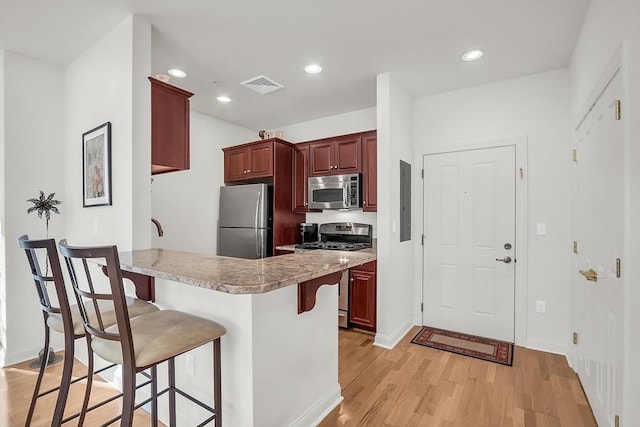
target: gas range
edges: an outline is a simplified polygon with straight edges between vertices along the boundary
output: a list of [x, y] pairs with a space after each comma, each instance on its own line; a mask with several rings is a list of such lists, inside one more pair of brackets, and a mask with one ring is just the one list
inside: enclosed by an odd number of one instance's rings
[[320, 241], [316, 242], [309, 242], [298, 244], [297, 243], [296, 248], [305, 249], [312, 249], [337, 250], [350, 251], [359, 250], [369, 248], [371, 247], [371, 243], [357, 243], [339, 242], [331, 241], [323, 242]]
[[320, 237], [319, 241], [297, 244], [295, 248], [304, 249], [315, 249], [334, 250], [351, 251], [369, 248], [372, 246], [372, 226], [369, 224], [365, 224], [345, 222], [333, 223], [321, 224], [319, 228]]

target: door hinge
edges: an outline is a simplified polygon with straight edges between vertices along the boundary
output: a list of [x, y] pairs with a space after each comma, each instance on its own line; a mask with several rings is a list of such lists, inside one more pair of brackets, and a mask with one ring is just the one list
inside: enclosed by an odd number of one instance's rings
[[572, 160], [575, 162], [579, 161], [578, 160], [578, 156], [577, 149], [573, 149], [572, 152]]
[[421, 172], [421, 178], [424, 179], [424, 169], [422, 169]]
[[424, 234], [422, 235], [421, 236], [421, 245], [424, 246], [424, 238], [425, 238]]
[[578, 334], [577, 332], [573, 332], [573, 344], [576, 345], [578, 344]]
[[620, 100], [616, 100], [615, 103], [615, 119], [617, 120], [621, 120], [621, 102]]
[[524, 177], [524, 172], [523, 168], [520, 168], [519, 170], [520, 178], [523, 179]]
[[577, 241], [573, 241], [573, 253], [578, 253], [578, 243]]
[[424, 310], [424, 303], [421, 303], [421, 312], [425, 311]]
[[615, 427], [620, 427], [620, 419], [619, 415], [615, 415], [614, 419], [614, 423]]
[[617, 257], [615, 265], [616, 274], [616, 278], [620, 278], [621, 276], [621, 259]]

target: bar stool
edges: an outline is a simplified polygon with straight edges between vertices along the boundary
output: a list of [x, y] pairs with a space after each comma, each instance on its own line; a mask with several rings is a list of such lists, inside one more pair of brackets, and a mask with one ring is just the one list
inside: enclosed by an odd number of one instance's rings
[[[129, 318], [123, 287], [119, 258], [116, 246], [72, 247], [63, 239], [58, 245], [65, 260], [82, 315], [91, 350], [102, 359], [122, 366], [122, 378], [123, 396], [122, 415], [109, 420], [105, 425], [120, 419], [120, 426], [132, 426], [134, 410], [147, 403], [152, 403], [152, 424], [157, 425], [157, 398], [168, 391], [169, 397], [169, 426], [176, 426], [176, 392], [209, 412], [211, 416], [198, 425], [202, 426], [214, 420], [216, 427], [222, 426], [220, 339], [227, 331], [223, 326], [213, 321], [179, 311], [165, 310]], [[175, 375], [175, 357], [210, 342], [213, 343], [214, 385], [214, 408], [189, 395], [176, 386]], [[91, 272], [87, 267], [87, 259], [98, 259], [105, 264], [110, 285], [110, 293], [99, 293], [94, 286]], [[139, 403], [135, 404], [136, 375], [148, 369], [151, 373], [151, 397]], [[117, 324], [109, 326], [102, 322], [98, 303], [111, 302], [115, 311]], [[168, 386], [158, 393], [157, 386], [157, 364], [168, 361]], [[85, 315], [89, 306], [98, 306], [95, 319]]]
[[[85, 336], [81, 313], [77, 305], [71, 305], [68, 300], [62, 271], [54, 239], [30, 240], [26, 234], [18, 238], [19, 247], [24, 249], [29, 263], [43, 314], [45, 334], [44, 347], [46, 354], [39, 370], [25, 425], [30, 426], [38, 398], [58, 390], [58, 394], [52, 420], [52, 426], [58, 426], [76, 417], [80, 417], [78, 425], [82, 426], [89, 401], [92, 379], [92, 375], [85, 375], [72, 381], [72, 373], [74, 357], [74, 340]], [[40, 393], [41, 384], [48, 361], [50, 336], [50, 329], [63, 334], [64, 340], [64, 362], [60, 385]], [[85, 379], [87, 379], [85, 394], [81, 411], [63, 420], [65, 406], [71, 384]], [[134, 316], [159, 310], [156, 306], [145, 301], [130, 297], [126, 297], [129, 315]], [[116, 316], [114, 310], [109, 311], [105, 309], [102, 313], [104, 324], [112, 325], [116, 323]], [[97, 374], [115, 365], [111, 365], [94, 372], [93, 359], [89, 359], [88, 373]], [[38, 253], [41, 253], [40, 259], [46, 259], [47, 266], [44, 275], [39, 260]], [[51, 282], [55, 290], [55, 299], [50, 298], [49, 289]], [[90, 317], [95, 317], [94, 310], [90, 308], [87, 312]]]

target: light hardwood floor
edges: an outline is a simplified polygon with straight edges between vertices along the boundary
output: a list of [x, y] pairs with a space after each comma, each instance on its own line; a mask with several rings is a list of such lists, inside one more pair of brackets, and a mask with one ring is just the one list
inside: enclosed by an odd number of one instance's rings
[[[29, 361], [21, 364], [11, 366], [0, 370], [0, 427], [23, 427], [25, 422], [37, 376], [39, 370], [28, 368]], [[57, 394], [52, 393], [38, 399], [31, 426], [36, 427], [50, 427]], [[97, 410], [88, 413], [84, 425], [88, 427], [99, 426], [104, 422], [120, 414], [121, 399], [118, 399]], [[85, 381], [79, 381], [71, 386], [70, 394], [65, 410], [65, 417], [74, 414], [80, 409], [84, 395]], [[90, 405], [97, 403], [111, 396], [117, 394], [114, 388], [104, 382], [94, 379], [92, 390]], [[47, 390], [59, 384], [62, 367], [62, 362], [50, 367], [46, 371], [41, 390]], [[150, 426], [150, 417], [142, 410], [138, 410], [135, 415], [134, 426]], [[74, 375], [78, 377], [83, 376], [86, 371], [86, 367], [77, 361], [74, 365]], [[64, 424], [66, 426], [77, 426], [77, 419]]]
[[357, 331], [341, 330], [339, 345], [339, 379], [345, 401], [322, 422], [321, 427], [340, 426], [448, 426], [490, 427], [505, 426], [541, 427], [545, 426], [578, 427], [597, 426], [577, 376], [562, 356], [515, 347], [513, 367], [508, 367], [409, 343], [421, 328], [415, 326], [392, 351], [372, 346], [373, 336]]
[[[590, 427], [596, 424], [577, 376], [568, 366], [565, 357], [516, 347], [513, 368], [412, 344], [410, 340], [419, 331], [417, 326], [392, 351], [372, 346], [373, 335], [351, 330], [341, 330], [339, 345], [339, 379], [345, 400], [322, 422], [321, 427], [350, 426], [402, 427], [407, 426], [436, 427], [440, 426], [479, 427], [517, 426], [536, 427], [552, 426], [569, 427]], [[0, 370], [0, 426], [23, 426], [37, 372], [28, 368], [26, 363]], [[39, 402], [32, 426], [48, 426], [56, 398], [52, 394]], [[85, 425], [94, 426], [118, 413], [119, 400], [105, 408], [92, 412]], [[72, 387], [67, 413], [72, 413], [78, 409], [84, 388], [81, 382]], [[100, 383], [94, 389], [93, 400], [97, 401], [115, 392], [106, 383]], [[45, 386], [54, 384], [59, 378], [61, 364], [48, 369]], [[136, 426], [149, 426], [148, 416], [142, 411], [137, 411]], [[82, 374], [84, 367], [78, 363], [74, 372]]]

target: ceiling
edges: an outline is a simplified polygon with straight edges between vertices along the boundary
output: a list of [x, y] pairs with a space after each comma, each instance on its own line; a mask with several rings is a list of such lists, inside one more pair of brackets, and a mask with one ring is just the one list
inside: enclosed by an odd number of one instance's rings
[[[429, 95], [524, 75], [567, 67], [588, 7], [588, 0], [414, 0], [294, 0], [286, 1], [264, 0], [121, 1], [115, 0], [0, 0], [0, 47], [64, 66], [133, 13], [152, 24], [152, 73], [166, 73], [169, 68], [179, 67], [189, 74], [184, 80], [172, 79], [171, 83], [195, 93], [190, 103], [195, 110], [251, 129], [270, 129], [376, 105], [376, 74], [392, 72], [412, 97]], [[283, 85], [284, 89], [261, 96], [239, 84], [258, 75], [265, 75]], [[460, 54], [475, 46], [485, 50], [484, 58], [472, 63], [461, 62]], [[322, 64], [323, 73], [309, 76], [302, 68], [310, 62]], [[231, 96], [232, 103], [222, 104], [214, 99], [220, 94]]]

